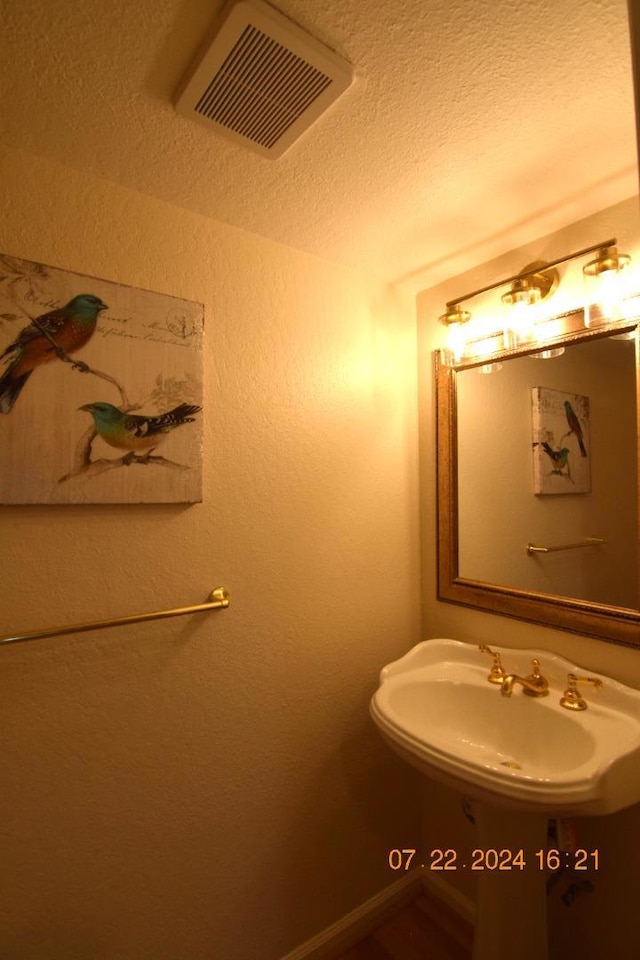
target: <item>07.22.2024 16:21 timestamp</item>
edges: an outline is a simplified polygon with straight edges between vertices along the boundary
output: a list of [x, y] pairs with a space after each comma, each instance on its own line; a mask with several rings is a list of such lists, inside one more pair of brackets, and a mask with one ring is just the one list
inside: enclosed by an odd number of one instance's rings
[[522, 871], [528, 867], [544, 871], [555, 872], [563, 867], [577, 871], [597, 871], [599, 867], [599, 852], [597, 848], [592, 850], [579, 848], [574, 851], [565, 851], [553, 848], [538, 849], [528, 861], [523, 848], [515, 849], [477, 848], [472, 850], [467, 857], [461, 857], [455, 849], [434, 848], [428, 852], [427, 862], [419, 862], [420, 858], [416, 859], [417, 850], [412, 848], [394, 848], [389, 851], [388, 862], [392, 870], [408, 870], [417, 866], [433, 871], [455, 871], [459, 870], [482, 871]]

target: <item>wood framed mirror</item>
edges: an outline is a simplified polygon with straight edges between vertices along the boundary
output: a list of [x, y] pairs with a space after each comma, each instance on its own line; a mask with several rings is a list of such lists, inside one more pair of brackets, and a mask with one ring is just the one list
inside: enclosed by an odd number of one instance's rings
[[[445, 366], [436, 351], [438, 599], [640, 648], [639, 500], [640, 338], [637, 321], [585, 331], [581, 312], [572, 315], [568, 333], [552, 343], [562, 354], [547, 360], [540, 356], [541, 346], [494, 355], [489, 376], [481, 374], [487, 359]], [[545, 420], [543, 435], [533, 411], [539, 396], [558, 404], [562, 414], [563, 396], [588, 404], [580, 413], [589, 435], [581, 448], [567, 421], [565, 434], [559, 420]]]

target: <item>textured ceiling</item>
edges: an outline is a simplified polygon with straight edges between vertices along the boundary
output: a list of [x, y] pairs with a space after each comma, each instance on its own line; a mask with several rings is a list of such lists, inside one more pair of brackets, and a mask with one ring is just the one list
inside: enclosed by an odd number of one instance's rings
[[175, 91], [222, 6], [218, 0], [5, 0], [0, 75], [3, 93], [0, 135], [7, 144], [81, 168], [128, 187], [294, 247], [413, 287], [422, 288], [637, 192], [636, 153], [626, 0], [322, 0], [276, 0], [278, 8], [354, 64], [356, 80], [344, 96], [280, 160], [264, 159], [178, 115], [171, 104]]

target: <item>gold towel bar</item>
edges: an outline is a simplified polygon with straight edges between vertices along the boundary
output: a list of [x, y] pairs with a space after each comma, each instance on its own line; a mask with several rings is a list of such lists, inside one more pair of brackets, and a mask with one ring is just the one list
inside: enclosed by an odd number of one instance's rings
[[581, 541], [557, 546], [539, 546], [529, 543], [526, 548], [527, 554], [540, 553], [547, 553], [571, 549], [593, 546], [607, 543], [606, 539], [598, 537], [588, 537]]
[[34, 631], [22, 634], [0, 636], [0, 643], [14, 643], [42, 638], [82, 632], [151, 620], [180, 616], [188, 614], [204, 612], [215, 609], [228, 607], [230, 603], [230, 595], [224, 587], [220, 587], [213, 590], [208, 601], [202, 604], [165, 610], [151, 613], [134, 615], [111, 619], [93, 621]]

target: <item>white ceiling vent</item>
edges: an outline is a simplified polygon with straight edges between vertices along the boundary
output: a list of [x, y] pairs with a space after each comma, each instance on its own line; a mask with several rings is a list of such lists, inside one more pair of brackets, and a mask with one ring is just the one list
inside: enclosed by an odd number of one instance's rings
[[262, 154], [274, 158], [281, 156], [350, 85], [353, 76], [350, 64], [275, 9], [261, 0], [238, 0], [223, 11], [221, 24], [212, 43], [187, 79], [176, 103], [177, 111]]

